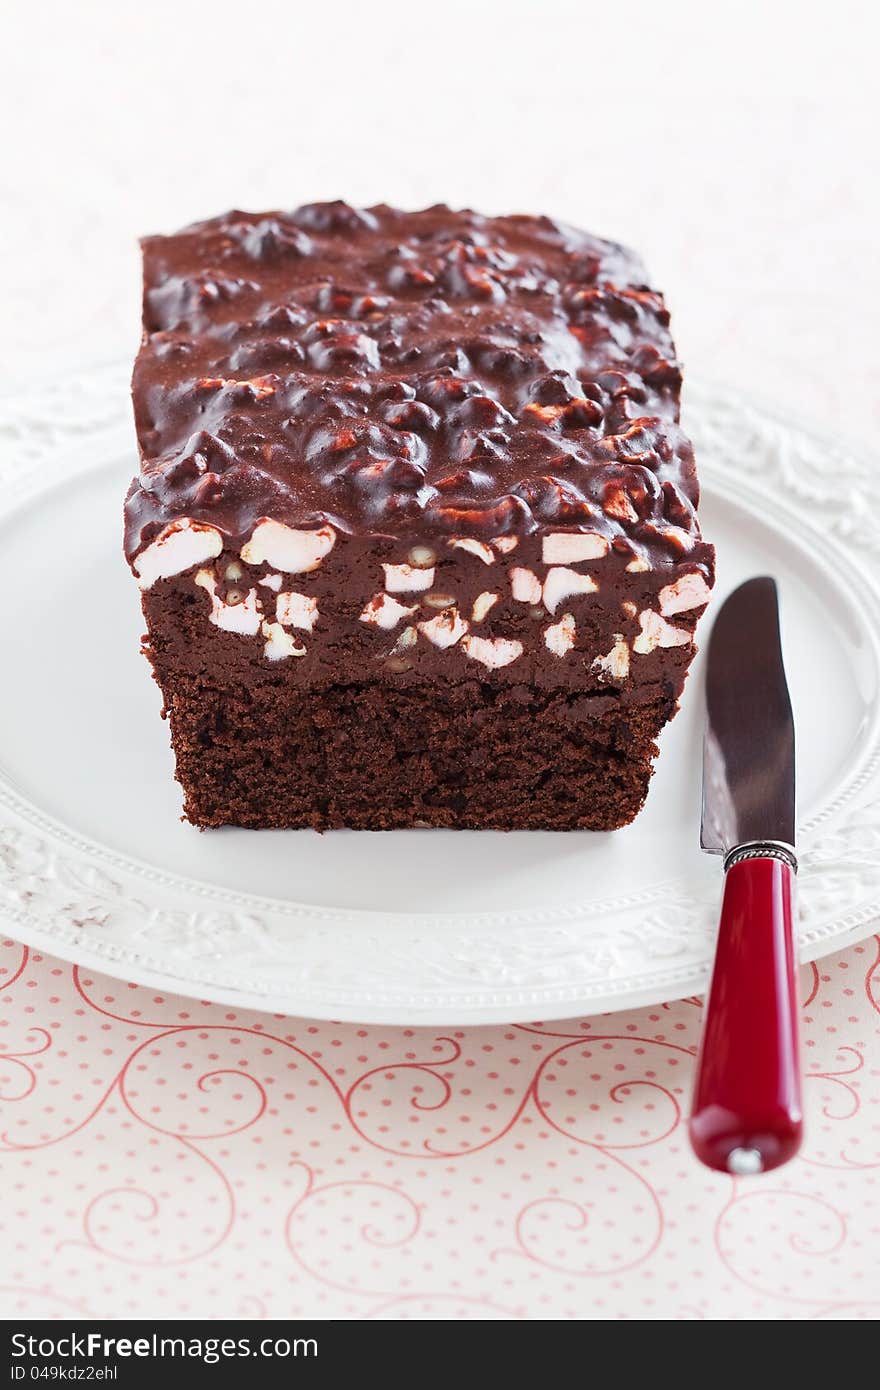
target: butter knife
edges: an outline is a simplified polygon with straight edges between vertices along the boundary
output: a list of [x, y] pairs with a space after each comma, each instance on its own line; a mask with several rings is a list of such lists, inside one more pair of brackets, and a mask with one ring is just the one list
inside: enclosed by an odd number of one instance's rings
[[735, 1174], [761, 1173], [782, 1165], [796, 1153], [802, 1138], [802, 1108], [798, 1029], [797, 961], [793, 930], [795, 872], [795, 729], [781, 650], [776, 582], [770, 577], [757, 577], [737, 587], [721, 607], [710, 636], [707, 667], [701, 839], [703, 850], [724, 856], [725, 881], [714, 967], [705, 1009], [689, 1132], [695, 1155], [710, 1168]]

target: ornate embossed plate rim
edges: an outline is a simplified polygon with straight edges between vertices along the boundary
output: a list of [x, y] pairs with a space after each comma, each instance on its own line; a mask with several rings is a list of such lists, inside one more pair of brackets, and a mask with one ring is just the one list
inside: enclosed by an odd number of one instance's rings
[[[709, 972], [716, 882], [669, 878], [629, 895], [537, 911], [427, 915], [327, 909], [234, 893], [156, 869], [87, 840], [22, 799], [0, 772], [0, 891], [8, 888], [17, 901], [0, 902], [0, 918], [24, 941], [97, 970], [117, 970], [138, 982], [243, 1006], [358, 1021], [446, 1024], [559, 1018], [579, 1009], [617, 1009], [679, 997], [703, 989]], [[765, 500], [769, 455], [775, 482], [785, 482], [787, 519], [803, 540], [817, 537], [807, 508], [821, 496], [834, 554], [833, 581], [842, 569], [875, 598], [874, 625], [862, 624], [880, 671], [880, 591], [853, 552], [876, 553], [878, 545], [856, 487], [868, 472], [858, 456], [807, 433], [717, 387], [690, 387], [691, 426], [698, 445], [714, 434], [715, 449], [735, 445], [739, 469], [736, 477], [704, 453], [704, 482], [724, 480], [725, 492], [752, 510]], [[0, 471], [4, 489], [0, 517], [84, 467], [95, 466], [114, 448], [130, 446], [125, 403], [126, 370], [115, 364], [56, 385], [46, 393], [0, 406], [0, 439], [12, 448]], [[880, 753], [880, 711], [876, 711], [860, 757], [844, 785], [800, 829], [809, 901], [824, 882], [833, 882], [837, 911], [801, 925], [801, 956], [809, 960], [869, 934], [880, 913], [880, 877], [874, 868], [880, 831], [876, 782]], [[350, 984], [332, 974], [347, 935], [362, 953], [375, 949], [390, 957], [387, 980]], [[442, 983], [419, 983], [424, 949], [440, 942]], [[608, 933], [577, 940], [587, 916], [608, 919]], [[758, 472], [750, 473], [743, 424], [758, 440]], [[202, 930], [213, 948], [189, 956], [181, 949], [184, 924], [196, 951]], [[649, 930], [645, 909], [673, 915], [680, 928], [658, 919]], [[189, 900], [185, 912], [162, 901], [164, 894]], [[829, 475], [837, 484], [832, 497], [821, 485]], [[245, 949], [249, 968], [242, 969], [235, 946]], [[653, 956], [646, 950], [651, 929], [656, 934]], [[856, 492], [847, 492], [840, 479], [855, 480]], [[121, 923], [126, 910], [137, 926]]]

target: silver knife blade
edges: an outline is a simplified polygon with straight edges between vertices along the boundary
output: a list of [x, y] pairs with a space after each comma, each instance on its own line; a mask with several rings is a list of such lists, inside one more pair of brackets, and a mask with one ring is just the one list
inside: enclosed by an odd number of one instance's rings
[[774, 841], [793, 846], [795, 833], [795, 744], [794, 723], [782, 656], [776, 583], [768, 576], [747, 580], [727, 598], [716, 618], [709, 640], [706, 682], [706, 728], [704, 742], [701, 846], [708, 852], [726, 854], [738, 846], [753, 841]]

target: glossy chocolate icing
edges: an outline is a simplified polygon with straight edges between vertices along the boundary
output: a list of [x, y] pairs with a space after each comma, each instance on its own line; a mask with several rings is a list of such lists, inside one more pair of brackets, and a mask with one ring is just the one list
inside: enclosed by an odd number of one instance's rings
[[144, 334], [132, 384], [142, 464], [126, 502], [126, 553], [131, 561], [168, 522], [185, 517], [209, 523], [237, 546], [265, 516], [299, 527], [329, 523], [355, 537], [379, 535], [429, 539], [437, 533], [485, 538], [569, 528], [601, 532], [623, 558], [631, 551], [661, 570], [683, 557], [704, 558], [695, 511], [698, 491], [691, 447], [678, 425], [681, 378], [662, 297], [647, 286], [640, 262], [626, 249], [542, 217], [489, 217], [439, 206], [410, 214], [384, 206], [358, 211], [339, 201], [270, 214], [229, 213], [178, 233], [145, 239]]

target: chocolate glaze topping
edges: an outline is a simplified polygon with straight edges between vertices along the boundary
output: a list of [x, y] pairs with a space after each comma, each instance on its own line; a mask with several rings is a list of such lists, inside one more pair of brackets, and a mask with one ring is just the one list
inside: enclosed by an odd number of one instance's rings
[[700, 545], [695, 509], [698, 492], [691, 447], [678, 425], [680, 375], [662, 296], [648, 287], [639, 261], [625, 249], [542, 217], [487, 217], [439, 206], [408, 214], [383, 205], [362, 211], [337, 202], [260, 215], [234, 211], [176, 234], [145, 239], [144, 337], [134, 371], [133, 396], [142, 467], [126, 502], [126, 552], [130, 560], [170, 521], [184, 516], [209, 523], [236, 545], [266, 516], [298, 527], [328, 522], [355, 536], [429, 537], [435, 533], [486, 538], [565, 527], [600, 532], [622, 553], [634, 548], [660, 569]]

